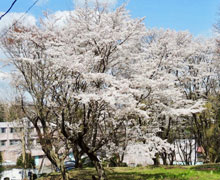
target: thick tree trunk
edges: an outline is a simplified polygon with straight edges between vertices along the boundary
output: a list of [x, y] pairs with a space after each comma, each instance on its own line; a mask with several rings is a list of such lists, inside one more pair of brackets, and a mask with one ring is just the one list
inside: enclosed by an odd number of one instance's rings
[[74, 156], [75, 158], [75, 168], [82, 168], [83, 164], [82, 166], [82, 161], [81, 156]]
[[96, 170], [98, 174], [99, 180], [107, 180], [107, 179], [104, 168], [103, 168], [102, 164], [98, 161], [94, 161], [93, 163], [94, 163]]
[[42, 149], [47, 157], [51, 162], [53, 164], [58, 168], [59, 168], [60, 171], [62, 176], [62, 180], [69, 180], [69, 178], [64, 165], [64, 162], [60, 160], [58, 156], [60, 156], [53, 151], [54, 150], [49, 149], [47, 145], [44, 145]]
[[93, 162], [96, 169], [98, 175], [98, 179], [101, 180], [107, 180], [107, 179], [104, 168], [103, 167], [96, 154], [95, 156], [95, 153], [92, 153], [88, 152], [86, 153], [92, 162]]
[[[100, 161], [95, 153], [90, 151], [89, 147], [84, 143], [82, 138], [79, 138], [77, 142], [79, 146], [82, 150], [82, 151], [86, 153], [90, 159], [94, 164], [97, 172], [98, 178], [100, 180], [107, 180], [107, 175], [106, 177], [105, 171]], [[95, 179], [94, 175], [93, 178], [94, 179]]]
[[[54, 147], [52, 139], [51, 134], [46, 134], [42, 135], [41, 131], [37, 123], [36, 122], [32, 122], [34, 126], [36, 129], [40, 142], [43, 151], [52, 164], [60, 170], [62, 177], [63, 180], [69, 180], [69, 178], [64, 166], [64, 159], [59, 157], [59, 154], [55, 151], [53, 147]], [[46, 123], [46, 120], [43, 122]], [[48, 138], [45, 138], [46, 137]]]
[[82, 168], [82, 159], [81, 158], [83, 154], [82, 151], [81, 151], [75, 146], [71, 149], [73, 149], [73, 153], [75, 161], [75, 168]]

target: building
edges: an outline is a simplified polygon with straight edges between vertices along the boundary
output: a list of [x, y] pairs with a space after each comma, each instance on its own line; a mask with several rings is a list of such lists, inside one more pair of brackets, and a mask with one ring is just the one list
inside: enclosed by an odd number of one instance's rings
[[32, 124], [28, 121], [26, 120], [21, 121], [23, 122], [0, 122], [0, 150], [2, 154], [3, 160], [3, 165], [16, 165], [17, 158], [22, 154], [22, 143], [26, 144], [25, 145], [26, 152], [31, 153], [32, 157], [34, 157], [36, 166], [40, 166], [43, 159], [44, 159], [45, 166], [46, 165], [50, 165], [50, 161], [46, 158], [44, 153], [41, 148], [40, 144], [38, 142], [37, 134], [35, 129]]
[[[176, 139], [173, 144], [174, 150], [173, 148], [173, 153], [170, 153], [168, 150], [167, 153], [173, 156], [173, 159], [169, 158], [168, 159], [168, 155], [166, 156], [166, 160], [169, 165], [171, 162], [171, 159], [174, 165], [199, 165], [203, 164], [203, 157], [204, 149], [196, 143], [195, 139]], [[141, 166], [153, 165], [156, 153], [159, 152], [156, 146], [156, 149], [151, 148], [150, 152], [148, 148], [147, 144], [137, 143], [135, 144], [131, 144], [126, 147], [126, 150], [124, 156], [123, 162], [125, 162], [128, 166], [132, 166], [143, 165]], [[158, 161], [159, 159], [160, 164], [163, 164], [163, 160], [161, 156], [160, 155]], [[164, 143], [161, 147], [165, 146], [165, 144]], [[150, 143], [152, 142], [147, 142]]]

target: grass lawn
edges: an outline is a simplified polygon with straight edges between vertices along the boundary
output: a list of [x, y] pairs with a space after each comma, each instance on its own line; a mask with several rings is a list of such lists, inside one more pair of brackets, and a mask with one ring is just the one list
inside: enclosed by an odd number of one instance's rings
[[[208, 165], [194, 166], [165, 166], [155, 167], [151, 166], [145, 167], [137, 167], [133, 168], [129, 167], [107, 168], [106, 167], [106, 172], [108, 176], [109, 180], [143, 180], [147, 179], [152, 180], [158, 180], [162, 179], [169, 180], [220, 180], [220, 164], [206, 164]], [[96, 174], [95, 170], [92, 168], [85, 168], [87, 169], [69, 171], [70, 175], [71, 176], [73, 180], [91, 180], [91, 176]], [[41, 179], [48, 180], [58, 180], [59, 178], [59, 174], [57, 173], [52, 173], [48, 175], [41, 178]]]

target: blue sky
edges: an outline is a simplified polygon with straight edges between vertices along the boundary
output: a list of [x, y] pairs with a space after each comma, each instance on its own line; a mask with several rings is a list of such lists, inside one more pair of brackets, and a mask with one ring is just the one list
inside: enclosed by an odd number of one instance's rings
[[[202, 35], [209, 36], [212, 30], [212, 26], [216, 21], [218, 16], [218, 12], [220, 5], [220, 0], [129, 0], [127, 7], [133, 17], [146, 17], [145, 21], [146, 27], [156, 27], [169, 28], [178, 30], [188, 30], [195, 35]], [[52, 13], [58, 11], [69, 10], [73, 10], [73, 5], [72, 0], [40, 0], [40, 3], [36, 6], [29, 12], [36, 17], [41, 17], [43, 11], [48, 11]], [[17, 0], [17, 1], [11, 12], [24, 12], [35, 0]], [[0, 11], [5, 12], [13, 1], [14, 0], [9, 0], [5, 1], [0, 1]], [[122, 2], [126, 2], [126, 0], [118, 0], [118, 4], [121, 4]], [[116, 2], [116, 0], [107, 0], [112, 1]]]
[[209, 34], [212, 29], [212, 25], [217, 22], [216, 21], [218, 17], [218, 12], [220, 5], [220, 0], [131, 0], [128, 6], [133, 16], [145, 16], [146, 18], [145, 23], [146, 21], [146, 26], [154, 27], [158, 27], [169, 28], [178, 30], [188, 30], [195, 35], [205, 35]]
[[[187, 30], [196, 36], [201, 35], [210, 37], [212, 33], [212, 27], [214, 23], [216, 23], [218, 16], [218, 12], [220, 8], [220, 0], [99, 0], [102, 1], [110, 1], [118, 5], [128, 1], [127, 8], [130, 12], [132, 17], [145, 17], [145, 23], [147, 27], [168, 28], [178, 30]], [[31, 9], [29, 13], [37, 18], [42, 16], [43, 11], [47, 11], [50, 13], [54, 13], [57, 11], [73, 10], [73, 0], [39, 0], [39, 3]], [[5, 72], [10, 72], [11, 67], [0, 68], [0, 101], [2, 97], [7, 97], [9, 93], [13, 94], [10, 86], [8, 81], [1, 78], [5, 76]], [[35, 0], [18, 0], [14, 6], [11, 11], [12, 12], [21, 13], [26, 11], [31, 5]], [[7, 14], [0, 22], [0, 31], [8, 22], [8, 26], [14, 17], [18, 16], [18, 14]], [[13, 0], [0, 0], [0, 12], [5, 12], [10, 6]], [[32, 21], [34, 18], [31, 16], [27, 16], [28, 22]], [[0, 51], [0, 59], [4, 58], [2, 53]], [[74, 0], [77, 1], [84, 1], [82, 0]], [[88, 0], [91, 1], [96, 1], [94, 0]], [[220, 20], [220, 14], [219, 17]]]

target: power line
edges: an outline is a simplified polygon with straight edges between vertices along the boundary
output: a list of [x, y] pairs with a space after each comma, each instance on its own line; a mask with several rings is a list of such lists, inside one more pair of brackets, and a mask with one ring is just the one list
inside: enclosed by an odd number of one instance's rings
[[16, 2], [18, 0], [14, 0], [10, 7], [9, 8], [4, 14], [0, 16], [0, 20], [10, 11]]
[[24, 13], [21, 17], [12, 24], [7, 30], [7, 31], [4, 32], [1, 36], [1, 38], [7, 34], [9, 30], [21, 20], [22, 20], [29, 11], [37, 4], [39, 0], [36, 0]]
[[37, 0], [25, 11], [25, 15], [26, 14], [37, 4], [39, 0]]

